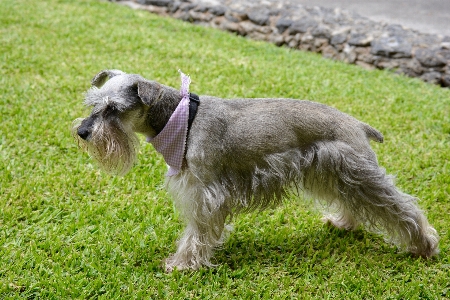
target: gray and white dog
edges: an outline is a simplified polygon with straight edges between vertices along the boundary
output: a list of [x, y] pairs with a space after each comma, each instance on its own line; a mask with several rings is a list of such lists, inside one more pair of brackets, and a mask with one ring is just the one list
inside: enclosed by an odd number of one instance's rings
[[[383, 142], [382, 134], [370, 126], [338, 110], [319, 103], [289, 99], [222, 99], [210, 96], [200, 96], [200, 104], [188, 133], [183, 163], [180, 173], [166, 178], [166, 185], [187, 225], [179, 241], [177, 252], [165, 261], [166, 272], [176, 269], [197, 269], [202, 266], [212, 266], [213, 250], [222, 244], [228, 227], [226, 223], [235, 213], [276, 206], [289, 192], [299, 191], [326, 204], [334, 213], [325, 215], [324, 221], [339, 228], [353, 230], [362, 225], [372, 231], [384, 233], [390, 241], [416, 256], [428, 258], [438, 253], [438, 235], [416, 204], [417, 199], [396, 189], [392, 178], [378, 165], [376, 156], [369, 144], [369, 140]], [[134, 74], [127, 74], [118, 70], [105, 70], [96, 75], [92, 81], [93, 86], [86, 94], [85, 104], [93, 107], [91, 116], [74, 121], [73, 134], [80, 146], [96, 159], [104, 170], [118, 174], [124, 174], [129, 171], [136, 159], [139, 143], [136, 133], [140, 133], [151, 139], [162, 131], [182, 99], [180, 91]]]

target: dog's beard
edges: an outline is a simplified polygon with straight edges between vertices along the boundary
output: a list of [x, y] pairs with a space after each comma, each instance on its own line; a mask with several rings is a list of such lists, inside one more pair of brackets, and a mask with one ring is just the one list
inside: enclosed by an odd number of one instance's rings
[[139, 148], [139, 140], [136, 134], [130, 129], [125, 128], [118, 120], [113, 120], [108, 122], [102, 121], [96, 123], [95, 126], [87, 141], [78, 136], [77, 131], [81, 124], [82, 119], [76, 119], [73, 125], [72, 134], [80, 147], [99, 163], [100, 167], [106, 172], [117, 175], [125, 175], [132, 167], [136, 159]]

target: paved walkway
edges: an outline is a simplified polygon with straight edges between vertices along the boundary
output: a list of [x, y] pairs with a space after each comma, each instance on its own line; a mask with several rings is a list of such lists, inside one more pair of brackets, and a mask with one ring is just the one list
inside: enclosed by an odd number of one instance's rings
[[353, 11], [363, 16], [373, 20], [402, 25], [425, 33], [446, 35], [450, 37], [450, 0], [313, 0], [282, 0], [282, 1], [301, 4], [307, 6], [320, 6], [330, 8], [339, 8]]

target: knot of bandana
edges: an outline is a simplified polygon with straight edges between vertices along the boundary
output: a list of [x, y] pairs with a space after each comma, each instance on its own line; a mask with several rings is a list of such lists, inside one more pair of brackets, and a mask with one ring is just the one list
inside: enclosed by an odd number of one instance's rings
[[191, 82], [191, 80], [189, 76], [184, 74], [181, 70], [178, 70], [181, 76], [181, 88], [180, 92], [182, 97], [182, 100], [186, 100], [185, 99], [189, 100], [189, 86]]
[[181, 77], [181, 86], [180, 93], [182, 97], [180, 102], [163, 129], [158, 135], [152, 138], [147, 136], [147, 142], [150, 142], [158, 152], [162, 154], [169, 167], [169, 170], [165, 176], [174, 176], [180, 172], [183, 163], [186, 146], [186, 142], [188, 129], [189, 107], [189, 86], [191, 82], [190, 77], [186, 75], [179, 70]]

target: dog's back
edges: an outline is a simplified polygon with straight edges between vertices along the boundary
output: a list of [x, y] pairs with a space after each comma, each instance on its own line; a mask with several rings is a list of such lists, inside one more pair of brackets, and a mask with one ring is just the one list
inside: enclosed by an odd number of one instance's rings
[[207, 96], [203, 96], [188, 141], [188, 148], [199, 148], [195, 152], [211, 149], [214, 157], [222, 153], [251, 157], [283, 152], [290, 149], [307, 147], [314, 142], [341, 140], [359, 149], [364, 148], [370, 149], [368, 138], [382, 143], [383, 139], [382, 134], [370, 126], [334, 108], [316, 102], [287, 99], [235, 99], [227, 100]]

